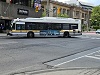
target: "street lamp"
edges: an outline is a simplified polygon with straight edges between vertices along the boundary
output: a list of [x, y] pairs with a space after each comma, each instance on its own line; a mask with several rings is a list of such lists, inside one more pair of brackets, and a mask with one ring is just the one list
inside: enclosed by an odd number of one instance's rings
[[89, 19], [89, 28], [93, 28], [91, 26], [91, 20], [93, 19]]

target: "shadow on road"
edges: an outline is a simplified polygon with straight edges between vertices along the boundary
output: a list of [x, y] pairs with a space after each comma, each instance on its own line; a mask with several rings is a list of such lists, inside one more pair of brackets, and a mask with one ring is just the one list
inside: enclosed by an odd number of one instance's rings
[[68, 39], [72, 38], [79, 39], [79, 37], [36, 37], [32, 38], [22, 37], [3, 37], [3, 39], [47, 39], [56, 38], [60, 39], [58, 38]]

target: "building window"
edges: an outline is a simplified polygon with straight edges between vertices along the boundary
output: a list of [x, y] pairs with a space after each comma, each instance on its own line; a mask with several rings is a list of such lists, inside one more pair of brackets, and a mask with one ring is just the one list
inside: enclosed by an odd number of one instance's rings
[[69, 17], [70, 15], [70, 10], [67, 10], [67, 13]]
[[87, 20], [87, 14], [85, 14], [85, 20]]
[[83, 20], [82, 18], [81, 23], [84, 24], [84, 19]]
[[63, 9], [63, 14], [66, 14], [66, 9]]
[[54, 6], [53, 9], [53, 15], [54, 17], [57, 16], [57, 7]]
[[42, 10], [43, 13], [44, 11], [44, 6], [41, 6]]
[[77, 12], [76, 10], [76, 17], [80, 18], [79, 17], [79, 15], [80, 15], [78, 10]]
[[82, 13], [82, 18], [84, 18], [84, 13]]
[[12, 3], [21, 5], [30, 6], [31, 6], [31, 0], [12, 0]]
[[76, 11], [73, 11], [73, 16], [76, 17]]
[[63, 14], [63, 9], [61, 8], [60, 12], [61, 10], [61, 14]]
[[0, 0], [0, 1], [5, 2], [7, 1], [5, 0]]

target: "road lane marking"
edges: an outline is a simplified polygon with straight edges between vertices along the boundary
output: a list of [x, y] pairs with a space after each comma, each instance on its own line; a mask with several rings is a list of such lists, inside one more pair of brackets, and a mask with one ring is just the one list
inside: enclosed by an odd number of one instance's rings
[[99, 57], [89, 56], [85, 56], [89, 58], [100, 59]]
[[56, 67], [57, 67], [70, 62], [77, 60], [86, 56], [82, 56], [77, 58], [64, 62], [53, 66]]
[[96, 38], [96, 39], [100, 39], [100, 38]]
[[12, 41], [9, 41], [5, 42], [0, 42], [0, 45], [5, 44], [12, 44], [17, 43], [19, 42]]
[[100, 38], [92, 38], [90, 39], [95, 39], [99, 40]]
[[100, 37], [96, 37], [86, 36], [80, 36], [78, 37], [90, 39], [88, 38], [92, 39], [96, 39], [99, 40], [100, 38]]
[[100, 50], [98, 50], [98, 51], [87, 54], [83, 56], [72, 59], [68, 61], [66, 61], [56, 65], [53, 66], [56, 67], [57, 67], [70, 62], [80, 59], [84, 57], [86, 57], [95, 53], [100, 52]]
[[94, 56], [100, 57], [100, 55], [96, 55]]

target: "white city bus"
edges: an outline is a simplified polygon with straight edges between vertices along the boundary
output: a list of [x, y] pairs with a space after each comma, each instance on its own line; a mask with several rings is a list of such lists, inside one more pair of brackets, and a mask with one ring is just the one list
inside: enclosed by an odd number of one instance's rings
[[81, 21], [78, 19], [67, 18], [53, 17], [44, 17], [40, 18], [32, 18], [18, 19], [14, 19], [11, 24], [11, 29], [7, 34], [7, 35], [14, 36], [26, 36], [30, 38], [35, 37], [44, 36], [42, 37], [50, 36], [48, 37], [53, 36], [57, 36], [55, 37], [59, 36], [68, 37], [73, 36], [82, 35], [81, 28]]

